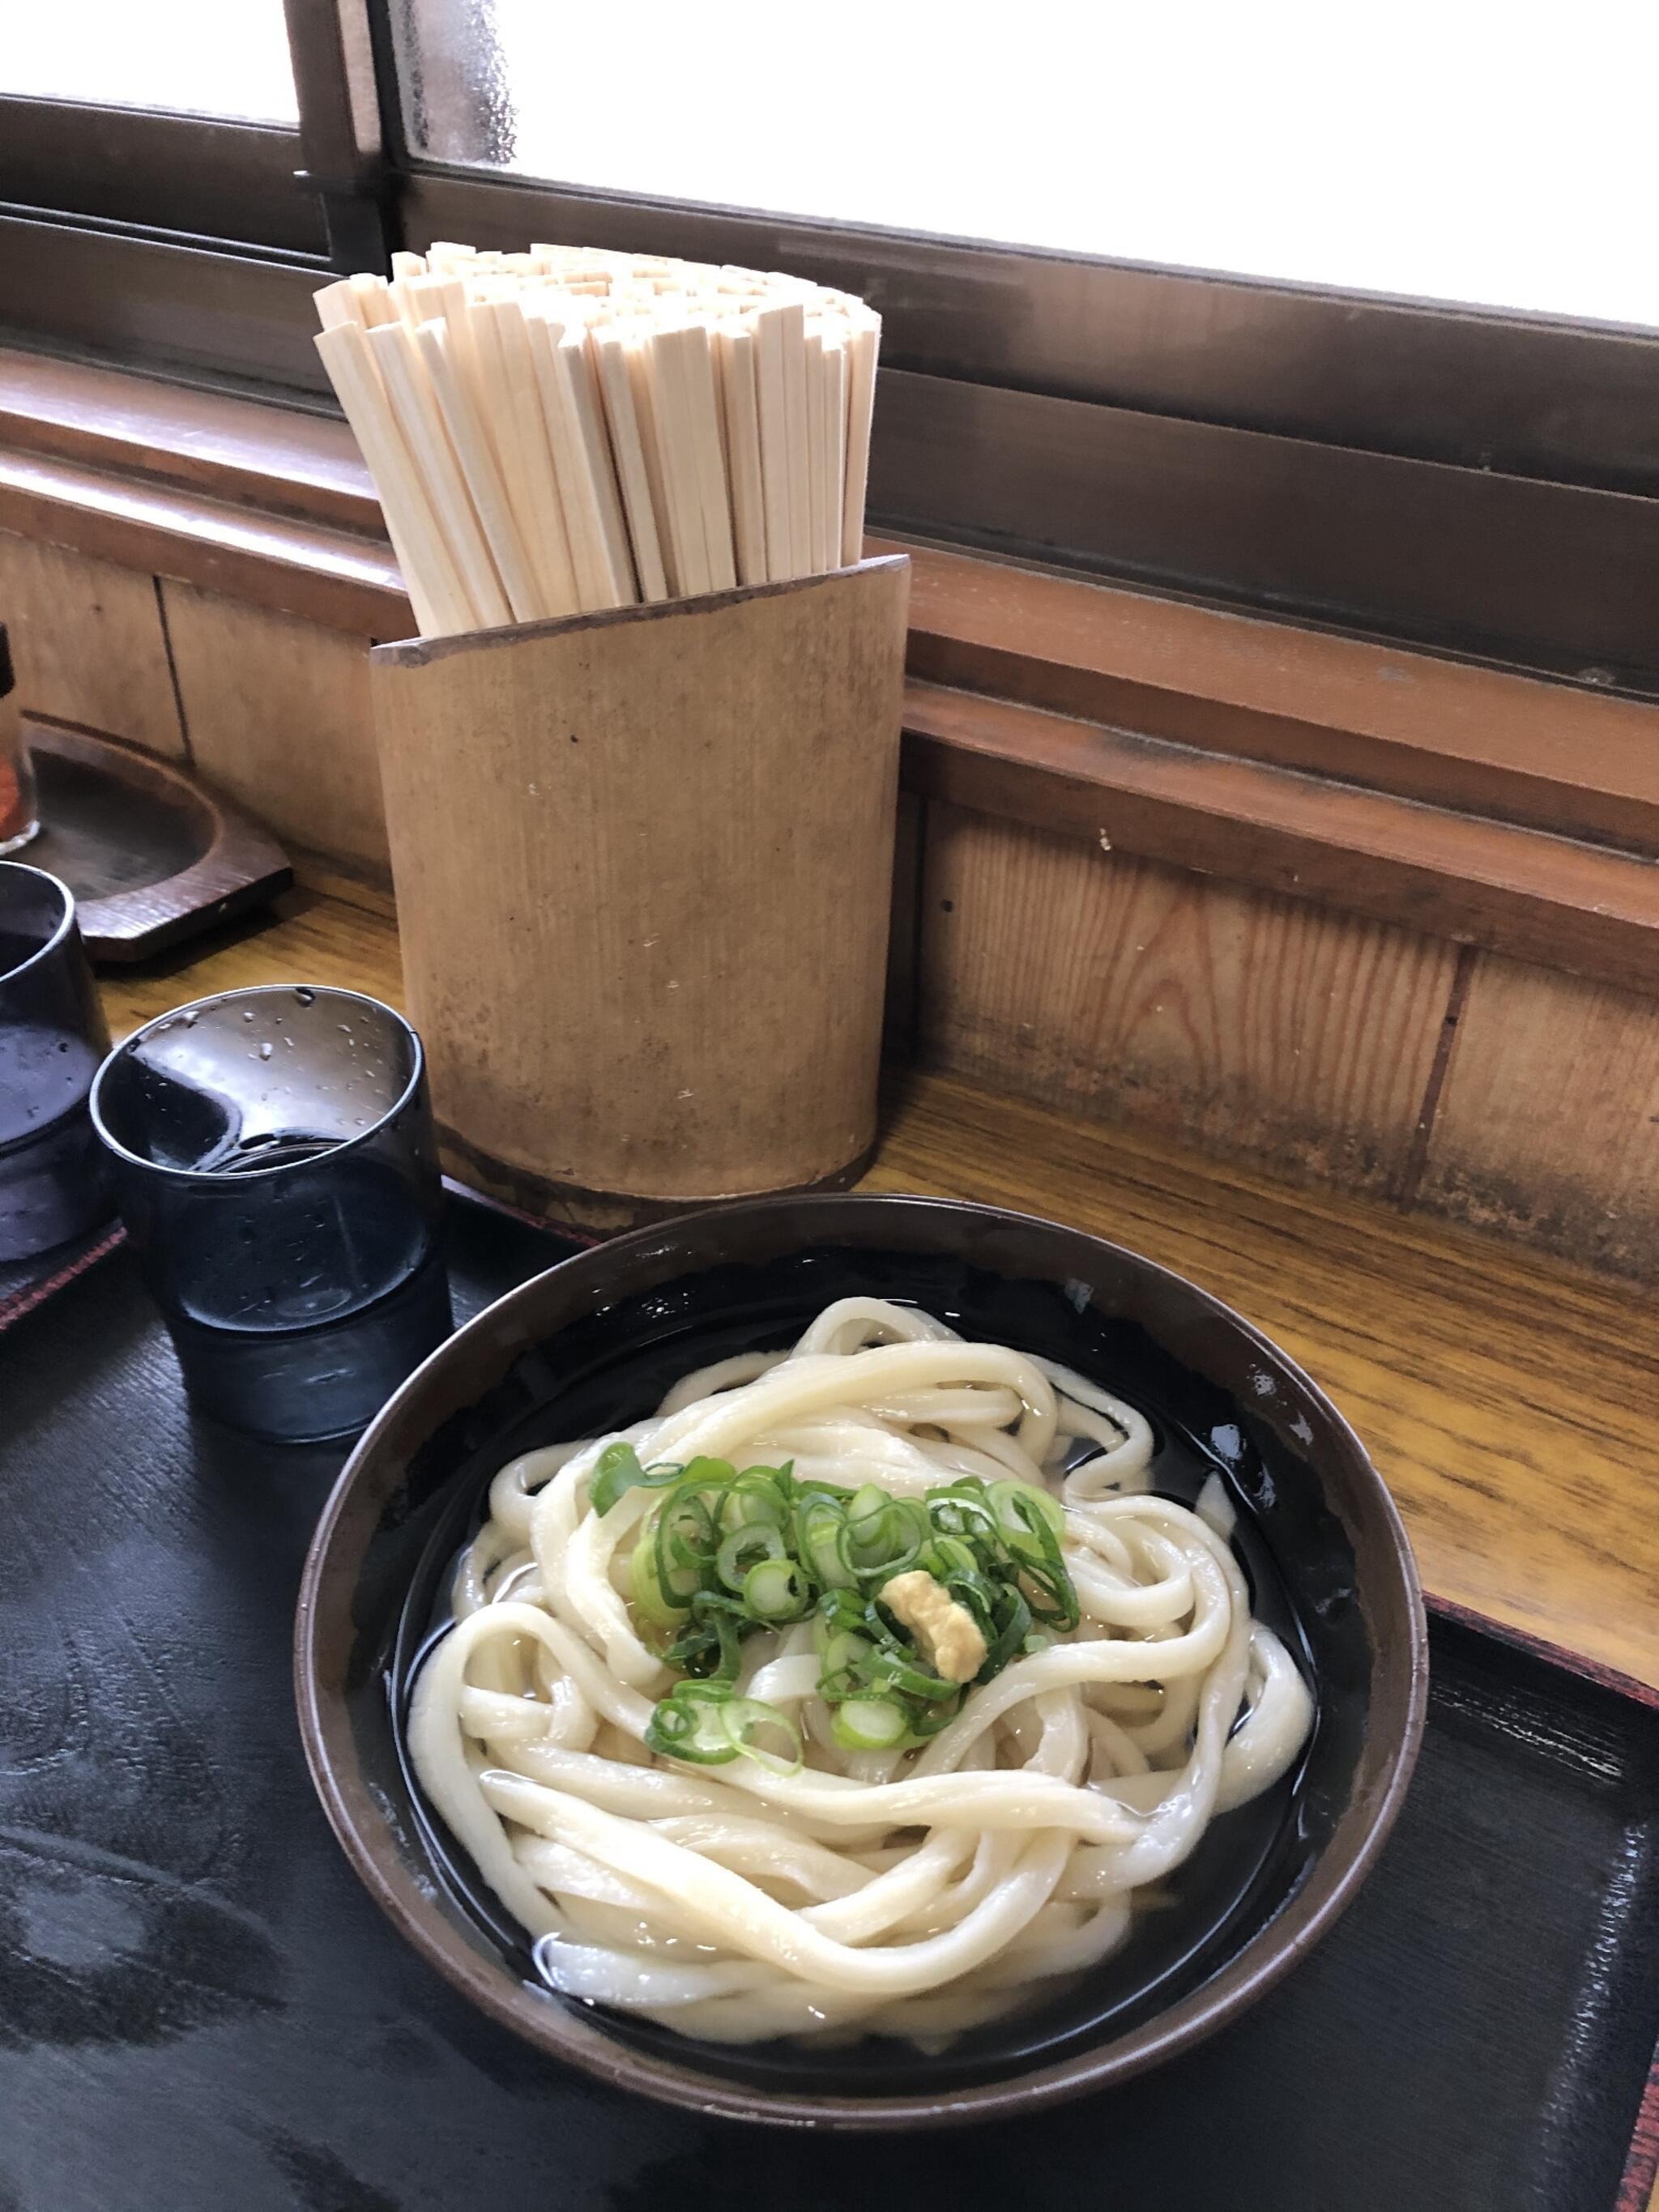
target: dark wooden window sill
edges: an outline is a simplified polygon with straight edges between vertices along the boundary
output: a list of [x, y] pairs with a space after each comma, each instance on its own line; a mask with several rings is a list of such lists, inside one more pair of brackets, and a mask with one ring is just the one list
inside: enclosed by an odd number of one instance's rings
[[[914, 574], [904, 775], [917, 793], [1601, 980], [1652, 990], [1659, 975], [1659, 704], [914, 544]], [[31, 355], [0, 352], [0, 526], [343, 630], [382, 640], [410, 634], [411, 618], [366, 473], [347, 428], [337, 420]]]

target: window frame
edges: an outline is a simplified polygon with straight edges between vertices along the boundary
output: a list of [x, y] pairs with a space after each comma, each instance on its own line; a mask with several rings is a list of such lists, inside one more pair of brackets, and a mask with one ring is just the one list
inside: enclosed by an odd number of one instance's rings
[[89, 105], [30, 96], [0, 94], [0, 199], [15, 209], [114, 225], [121, 231], [319, 258], [326, 252], [326, 235], [317, 199], [298, 185], [301, 137], [296, 127]]

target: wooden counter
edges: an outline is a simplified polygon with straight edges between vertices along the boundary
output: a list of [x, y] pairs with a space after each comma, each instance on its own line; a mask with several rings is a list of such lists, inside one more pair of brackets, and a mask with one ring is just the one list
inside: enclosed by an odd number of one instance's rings
[[[1402, 1507], [1429, 1589], [1656, 1684], [1659, 1678], [1659, 1298], [1565, 1265], [1330, 1192], [1302, 1190], [1199, 1154], [981, 1091], [957, 1079], [908, 1071], [895, 1081], [878, 1157], [865, 1188], [964, 1197], [1051, 1216], [1123, 1243], [1183, 1273], [1240, 1310], [1304, 1364], [1358, 1429]], [[393, 924], [362, 908], [301, 890], [287, 896], [266, 921], [104, 985], [112, 1027], [118, 1036], [167, 1008], [218, 989], [276, 980], [343, 984], [398, 1002], [402, 988]]]

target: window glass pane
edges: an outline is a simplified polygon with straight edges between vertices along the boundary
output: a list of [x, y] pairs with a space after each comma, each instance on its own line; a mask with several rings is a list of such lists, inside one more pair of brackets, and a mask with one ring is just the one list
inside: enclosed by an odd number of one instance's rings
[[1105, 256], [1587, 318], [1659, 325], [1659, 262], [1647, 234], [1651, 88], [1659, 71], [1659, 9], [1624, 0], [1583, 0], [1565, 13], [1553, 0], [1397, 0], [1385, 9], [1322, 0], [842, 0], [828, 11], [761, 0], [726, 0], [715, 10], [639, 0], [623, 13], [566, 0], [398, 0], [410, 143], [434, 158], [496, 165], [564, 183]]
[[5, 28], [0, 34], [0, 93], [292, 125], [298, 118], [282, 0], [21, 0], [5, 13]]

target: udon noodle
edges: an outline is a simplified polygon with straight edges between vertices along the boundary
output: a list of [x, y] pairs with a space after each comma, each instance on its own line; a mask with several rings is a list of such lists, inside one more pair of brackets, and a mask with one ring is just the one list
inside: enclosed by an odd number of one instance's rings
[[[1310, 1693], [1279, 1638], [1253, 1616], [1218, 1483], [1192, 1510], [1147, 1488], [1152, 1433], [1138, 1411], [1066, 1369], [1000, 1346], [967, 1341], [917, 1310], [854, 1298], [828, 1307], [788, 1354], [742, 1355], [684, 1377], [651, 1419], [626, 1431], [529, 1453], [495, 1477], [486, 1519], [456, 1569], [453, 1626], [431, 1650], [414, 1685], [407, 1740], [422, 1789], [496, 1896], [528, 1932], [550, 1986], [721, 2041], [878, 2031], [936, 2045], [1031, 1997], [1038, 1984], [1102, 1960], [1125, 1940], [1133, 1911], [1190, 1854], [1213, 1819], [1269, 1788], [1295, 1761], [1312, 1724]], [[647, 1747], [659, 1702], [684, 1686], [663, 1657], [669, 1632], [642, 1618], [629, 1568], [666, 1475], [708, 1458], [731, 1469], [787, 1468], [798, 1500], [816, 1483], [927, 1502], [949, 1485], [1014, 1500], [1011, 1527], [1032, 1530], [1009, 1574], [1037, 1602], [1022, 1565], [1052, 1524], [1076, 1626], [1026, 1637], [990, 1679], [942, 1685], [925, 1740], [853, 1748], [824, 1695], [823, 1623], [814, 1615], [744, 1630], [732, 1693], [781, 1717], [800, 1756], [737, 1754], [759, 1741], [741, 1730], [714, 1765], [662, 1755]], [[895, 1677], [929, 1683], [927, 1638], [872, 1611]], [[620, 1436], [650, 1474], [592, 1510], [595, 1471]], [[1007, 1485], [1036, 1486], [1063, 1509], [1037, 1510]], [[848, 1601], [872, 1607], [868, 1576]]]

